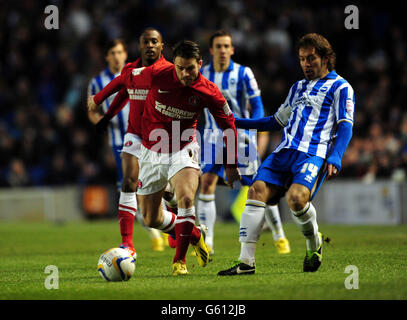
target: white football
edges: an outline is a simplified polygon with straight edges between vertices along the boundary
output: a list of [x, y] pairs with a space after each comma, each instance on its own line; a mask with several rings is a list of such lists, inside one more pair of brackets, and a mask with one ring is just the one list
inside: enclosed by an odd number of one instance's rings
[[128, 251], [124, 249], [120, 248], [113, 248], [108, 250], [101, 255], [99, 259], [98, 266], [98, 271], [102, 278], [108, 281], [126, 281], [130, 279], [133, 274], [135, 270], [135, 261]]

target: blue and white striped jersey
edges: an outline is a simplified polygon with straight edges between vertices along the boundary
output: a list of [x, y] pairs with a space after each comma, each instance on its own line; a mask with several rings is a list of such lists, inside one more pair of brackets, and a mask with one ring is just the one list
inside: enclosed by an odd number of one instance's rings
[[[115, 148], [120, 148], [123, 146], [123, 142], [124, 136], [127, 130], [128, 123], [129, 109], [129, 103], [127, 103], [125, 107], [114, 117], [111, 119], [108, 132], [109, 132], [109, 145]], [[91, 80], [88, 87], [88, 95], [94, 95], [100, 91], [112, 80], [121, 73], [113, 74], [110, 71], [108, 67], [98, 75]], [[113, 100], [116, 94], [109, 96], [103, 103], [102, 106], [103, 111], [106, 112]]]
[[[251, 118], [249, 107], [249, 100], [256, 97], [260, 97], [260, 90], [256, 80], [252, 71], [249, 67], [241, 65], [231, 60], [228, 69], [223, 72], [215, 72], [213, 62], [201, 68], [201, 72], [204, 77], [216, 84], [227, 101], [230, 108], [235, 116], [241, 118]], [[257, 135], [243, 129], [238, 129], [238, 159], [239, 167], [243, 175], [250, 175], [255, 173], [259, 165], [259, 161], [257, 151]], [[205, 107], [204, 111], [205, 119], [205, 128], [203, 140], [214, 144], [220, 141], [219, 136], [221, 132], [209, 110]], [[218, 146], [214, 149], [219, 153], [222, 146]], [[208, 159], [202, 159], [203, 166]], [[264, 114], [263, 109], [260, 113]]]
[[295, 83], [291, 88], [285, 102], [279, 107], [284, 109], [288, 104], [292, 107], [293, 112], [286, 127], [284, 128], [281, 142], [274, 152], [277, 152], [284, 148], [297, 150], [326, 159], [332, 141], [334, 137], [337, 124], [343, 121], [349, 121], [353, 126], [355, 97], [353, 89], [348, 82], [334, 71], [331, 71], [326, 77], [309, 81], [304, 79]]
[[[216, 84], [227, 101], [234, 115], [240, 118], [250, 118], [250, 112], [248, 108], [248, 103], [249, 99], [260, 95], [260, 91], [252, 70], [248, 66], [243, 66], [231, 60], [228, 69], [223, 72], [215, 72], [212, 62], [201, 69], [201, 72], [204, 77]], [[218, 128], [212, 116], [209, 111], [205, 108], [206, 124], [205, 128]]]

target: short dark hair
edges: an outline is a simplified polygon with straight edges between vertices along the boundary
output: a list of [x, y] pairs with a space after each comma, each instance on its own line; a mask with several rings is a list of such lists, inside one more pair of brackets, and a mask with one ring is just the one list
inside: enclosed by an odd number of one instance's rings
[[319, 34], [315, 33], [310, 33], [305, 35], [298, 41], [297, 48], [297, 52], [301, 48], [313, 47], [318, 55], [322, 58], [328, 58], [327, 66], [329, 71], [331, 71], [335, 68], [336, 58], [336, 54], [333, 49], [331, 45], [326, 38]]
[[212, 34], [209, 40], [209, 47], [212, 48], [213, 44], [215, 38], [223, 36], [229, 36], [232, 40], [232, 37], [230, 33], [224, 30], [218, 30]]
[[176, 44], [173, 50], [173, 55], [175, 60], [176, 57], [181, 57], [185, 59], [189, 59], [194, 58], [199, 62], [202, 58], [202, 57], [199, 46], [197, 43], [189, 40], [183, 40]]
[[119, 38], [115, 38], [117, 39], [110, 40], [105, 44], [104, 49], [105, 55], [107, 55], [110, 50], [119, 44], [122, 44], [123, 47], [126, 52], [127, 52], [127, 47], [124, 41], [125, 40], [123, 40]]
[[163, 38], [161, 32], [155, 28], [151, 27], [146, 27], [142, 32], [140, 35], [139, 40], [149, 31], [154, 31], [158, 33], [160, 37], [160, 38], [162, 42]]

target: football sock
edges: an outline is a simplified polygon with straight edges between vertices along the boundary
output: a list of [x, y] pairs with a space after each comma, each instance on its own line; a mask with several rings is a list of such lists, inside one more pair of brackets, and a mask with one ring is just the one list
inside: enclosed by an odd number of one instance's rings
[[187, 209], [183, 208], [178, 208], [178, 215], [175, 224], [175, 232], [177, 241], [176, 246], [176, 252], [173, 261], [174, 263], [179, 260], [186, 262], [185, 261], [185, 257], [191, 240], [192, 232], [194, 228], [195, 222], [195, 206]]
[[133, 248], [133, 233], [134, 221], [137, 209], [137, 205], [136, 194], [133, 192], [125, 193], [127, 192], [120, 192], [120, 195], [118, 209], [118, 218], [120, 226], [120, 231], [122, 239], [122, 244], [126, 245]]
[[207, 226], [208, 230], [205, 241], [213, 249], [214, 231], [214, 226], [216, 219], [216, 211], [215, 198], [215, 194], [199, 194], [198, 201], [198, 214], [199, 222]]
[[175, 239], [175, 225], [177, 217], [176, 215], [169, 211], [163, 209], [163, 221], [161, 225], [156, 229], [158, 229], [165, 233], [167, 233]]
[[255, 260], [255, 256], [256, 244], [260, 236], [261, 231], [264, 223], [264, 211], [266, 204], [260, 201], [248, 199], [243, 213], [241, 217], [240, 225], [240, 229], [239, 240], [241, 243], [241, 251], [239, 259], [243, 262], [250, 265], [254, 265]]
[[266, 222], [271, 229], [272, 231], [274, 241], [276, 241], [281, 238], [285, 238], [284, 230], [283, 229], [280, 214], [279, 209], [277, 205], [272, 206], [268, 205], [265, 209], [265, 218]]
[[314, 207], [311, 202], [308, 202], [302, 210], [298, 211], [294, 211], [290, 209], [293, 215], [293, 219], [295, 223], [306, 238], [306, 244], [307, 250], [314, 251], [318, 249], [321, 244], [321, 240], [318, 234], [318, 225], [316, 219], [316, 211]]
[[[176, 202], [174, 203], [170, 201], [168, 201], [163, 198], [162, 203], [162, 205], [163, 209], [175, 214], [176, 216], [177, 214], [177, 204]], [[175, 194], [174, 196], [173, 200], [175, 198]]]
[[254, 266], [255, 262], [255, 254], [257, 243], [241, 243], [241, 250], [239, 260], [242, 262], [251, 266]]
[[191, 235], [191, 239], [190, 243], [194, 245], [200, 240], [201, 234], [200, 230], [198, 229], [196, 225], [194, 225], [192, 231]]

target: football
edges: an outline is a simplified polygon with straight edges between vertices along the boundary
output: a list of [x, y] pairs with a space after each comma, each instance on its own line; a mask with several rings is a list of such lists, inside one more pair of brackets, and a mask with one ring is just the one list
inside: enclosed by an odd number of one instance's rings
[[100, 257], [98, 263], [98, 271], [102, 278], [108, 281], [126, 281], [130, 279], [133, 274], [135, 270], [135, 261], [128, 251], [124, 249], [120, 248], [112, 248], [103, 253]]

